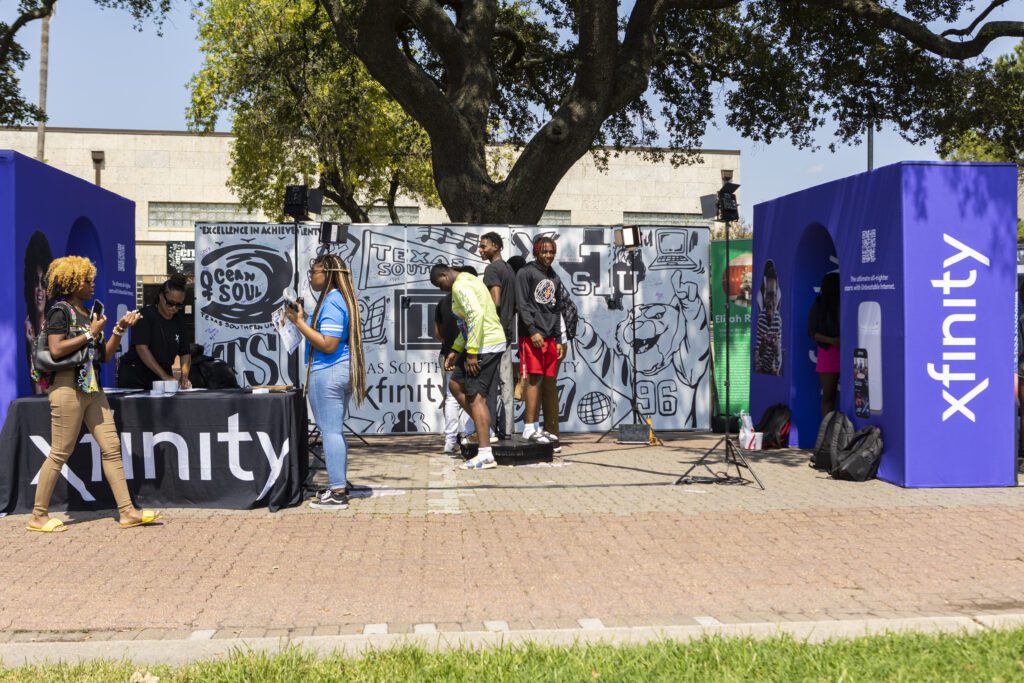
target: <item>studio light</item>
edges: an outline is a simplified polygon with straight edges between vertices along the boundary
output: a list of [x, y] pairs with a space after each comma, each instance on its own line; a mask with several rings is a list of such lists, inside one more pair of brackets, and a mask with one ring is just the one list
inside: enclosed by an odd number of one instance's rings
[[350, 225], [345, 223], [321, 222], [319, 242], [323, 245], [332, 244], [344, 244], [348, 242]]
[[614, 230], [614, 239], [616, 246], [628, 249], [639, 248], [641, 240], [640, 227], [636, 225], [624, 225]]
[[310, 188], [305, 185], [289, 185], [285, 189], [283, 213], [298, 221], [309, 220], [310, 214], [319, 214], [322, 208], [323, 194], [321, 190], [316, 188]]
[[735, 193], [739, 188], [739, 184], [729, 182], [725, 182], [718, 193], [718, 207], [719, 219], [726, 222], [735, 221], [739, 219], [738, 204]]

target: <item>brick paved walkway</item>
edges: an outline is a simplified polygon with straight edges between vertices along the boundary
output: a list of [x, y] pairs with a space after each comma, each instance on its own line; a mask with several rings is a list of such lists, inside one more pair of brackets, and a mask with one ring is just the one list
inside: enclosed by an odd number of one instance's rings
[[483, 472], [462, 472], [427, 438], [377, 440], [353, 451], [349, 478], [373, 486], [379, 495], [354, 501], [347, 512], [317, 512], [302, 506], [273, 514], [264, 511], [170, 510], [164, 526], [121, 531], [108, 516], [75, 515], [66, 534], [27, 534], [23, 515], [0, 519], [0, 642], [43, 639], [202, 638], [321, 635], [373, 632], [483, 631], [577, 627], [582, 625], [643, 626], [954, 615], [1024, 611], [1024, 489], [906, 490], [878, 482], [835, 482], [806, 466], [806, 454], [782, 451], [755, 455], [754, 466], [766, 487], [668, 485], [712, 440], [686, 436], [657, 449], [595, 443], [595, 437], [575, 438], [553, 466], [505, 467]]

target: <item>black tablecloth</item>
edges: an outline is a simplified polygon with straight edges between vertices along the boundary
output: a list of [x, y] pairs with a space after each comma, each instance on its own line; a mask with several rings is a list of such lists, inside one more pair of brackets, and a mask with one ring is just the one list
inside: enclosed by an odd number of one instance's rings
[[[127, 480], [136, 505], [149, 507], [200, 507], [245, 509], [267, 506], [271, 511], [301, 503], [308, 467], [305, 402], [293, 392], [254, 394], [239, 390], [183, 393], [166, 397], [151, 397], [145, 394], [108, 395], [120, 436]], [[50, 409], [47, 397], [33, 397], [12, 401], [0, 436], [0, 512], [30, 512], [34, 502], [35, 480], [50, 446]], [[84, 428], [82, 437], [54, 491], [51, 510], [93, 510], [115, 508], [112, 494], [102, 475], [100, 453]]]

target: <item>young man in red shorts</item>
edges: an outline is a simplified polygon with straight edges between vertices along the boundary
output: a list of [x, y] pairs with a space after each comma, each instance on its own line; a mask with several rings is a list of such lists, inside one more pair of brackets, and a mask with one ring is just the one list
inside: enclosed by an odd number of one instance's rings
[[550, 237], [542, 236], [534, 240], [533, 249], [535, 260], [530, 262], [517, 273], [516, 280], [519, 317], [518, 330], [521, 373], [527, 378], [524, 394], [525, 405], [523, 438], [535, 443], [557, 444], [557, 437], [541, 428], [539, 421], [542, 392], [542, 381], [545, 376], [553, 377], [557, 374], [558, 362], [565, 347], [558, 343], [562, 336], [561, 319], [558, 309], [558, 296], [560, 288], [560, 280], [551, 267], [556, 254], [555, 240]]

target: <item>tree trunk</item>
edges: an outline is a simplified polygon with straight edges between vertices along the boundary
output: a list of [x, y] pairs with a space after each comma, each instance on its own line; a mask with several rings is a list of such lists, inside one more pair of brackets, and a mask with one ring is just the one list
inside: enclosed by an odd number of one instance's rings
[[345, 212], [352, 223], [369, 223], [368, 212], [357, 202], [350, 189], [342, 180], [340, 174], [336, 171], [332, 170], [324, 172], [321, 176], [319, 186], [326, 198], [330, 199]]

